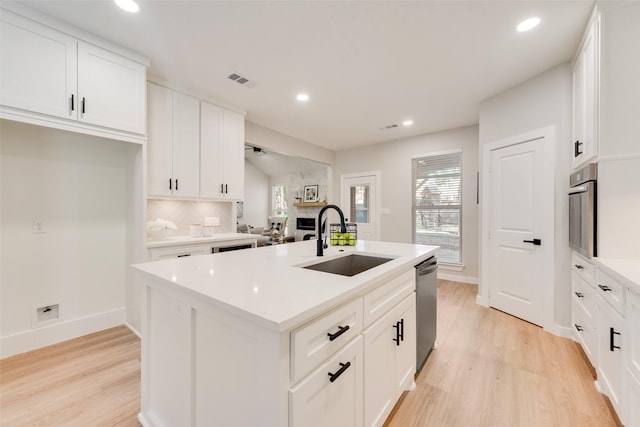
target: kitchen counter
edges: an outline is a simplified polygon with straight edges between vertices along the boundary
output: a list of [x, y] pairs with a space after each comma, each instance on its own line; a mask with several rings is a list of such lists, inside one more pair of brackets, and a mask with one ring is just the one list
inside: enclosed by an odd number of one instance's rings
[[148, 240], [146, 244], [148, 249], [172, 246], [175, 246], [204, 243], [213, 243], [221, 241], [228, 241], [252, 239], [256, 239], [258, 235], [253, 235], [245, 233], [222, 233], [220, 234], [214, 234], [213, 236], [205, 237], [177, 236], [173, 236], [157, 240]]
[[597, 258], [598, 266], [614, 278], [627, 286], [635, 292], [640, 293], [640, 260], [620, 259], [615, 259]]
[[[304, 241], [290, 244], [271, 246], [248, 250], [176, 259], [170, 259], [134, 265], [133, 267], [159, 286], [183, 290], [196, 295], [205, 302], [258, 323], [262, 326], [278, 332], [285, 331], [356, 295], [364, 293], [373, 286], [406, 270], [435, 254], [438, 247], [433, 246], [371, 241], [358, 241], [354, 247], [329, 247], [322, 258], [316, 256], [316, 241]], [[394, 258], [393, 260], [352, 277], [348, 277], [305, 269], [298, 267], [340, 256], [355, 251], [362, 253]]]

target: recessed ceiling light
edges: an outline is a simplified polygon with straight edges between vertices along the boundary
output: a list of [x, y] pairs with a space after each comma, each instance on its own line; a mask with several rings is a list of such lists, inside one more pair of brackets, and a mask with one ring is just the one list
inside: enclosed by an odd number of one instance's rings
[[411, 120], [406, 120], [402, 122], [403, 126], [411, 126], [413, 123], [413, 121]]
[[296, 96], [296, 99], [301, 102], [305, 102], [309, 100], [309, 95], [304, 93], [301, 93]]
[[115, 3], [122, 9], [128, 12], [134, 13], [138, 12], [140, 8], [138, 4], [133, 0], [115, 0]]
[[522, 32], [528, 31], [534, 28], [540, 23], [540, 19], [536, 17], [532, 17], [521, 22], [517, 27], [517, 31]]

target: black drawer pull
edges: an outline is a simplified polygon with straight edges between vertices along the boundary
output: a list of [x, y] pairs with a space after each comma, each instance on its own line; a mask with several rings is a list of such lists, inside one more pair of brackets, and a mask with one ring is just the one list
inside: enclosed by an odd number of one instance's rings
[[345, 362], [347, 363], [339, 363], [341, 367], [338, 371], [334, 374], [330, 372], [328, 374], [330, 378], [330, 382], [333, 382], [343, 373], [351, 366], [350, 362]]
[[583, 327], [577, 324], [574, 324], [575, 327], [578, 332], [582, 332], [584, 330]]
[[187, 257], [192, 255], [190, 254], [180, 254], [182, 255], [177, 255], [178, 258], [183, 257]]
[[327, 333], [327, 337], [328, 336], [330, 341], [332, 341], [336, 339], [341, 335], [351, 328], [347, 325], [348, 326], [338, 326], [339, 330], [336, 332], [332, 334], [333, 333]]
[[532, 243], [533, 245], [540, 246], [541, 244], [541, 239], [534, 239], [530, 240], [523, 240], [524, 243]]
[[603, 285], [599, 284], [598, 286], [601, 290], [605, 292], [612, 291], [612, 289], [605, 285]]
[[578, 292], [574, 292], [577, 297], [579, 298], [583, 298], [585, 296], [582, 293]]
[[612, 351], [612, 352], [616, 349], [620, 349], [620, 347], [615, 345], [614, 346], [614, 341], [615, 335], [620, 335], [620, 332], [615, 332], [614, 328], [612, 327], [610, 327], [610, 351]]
[[583, 154], [583, 151], [580, 150], [580, 146], [584, 144], [582, 143], [578, 141], [577, 140], [574, 144], [574, 157], [578, 157], [579, 155]]
[[583, 266], [578, 264], [574, 264], [575, 267], [580, 270], [584, 269], [584, 267]]

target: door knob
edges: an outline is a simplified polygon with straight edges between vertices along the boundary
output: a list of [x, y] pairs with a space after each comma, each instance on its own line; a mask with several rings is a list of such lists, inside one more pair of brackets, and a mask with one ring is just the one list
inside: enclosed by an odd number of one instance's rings
[[528, 243], [532, 243], [534, 245], [540, 246], [541, 244], [541, 239], [534, 239], [532, 240], [523, 240], [523, 242]]

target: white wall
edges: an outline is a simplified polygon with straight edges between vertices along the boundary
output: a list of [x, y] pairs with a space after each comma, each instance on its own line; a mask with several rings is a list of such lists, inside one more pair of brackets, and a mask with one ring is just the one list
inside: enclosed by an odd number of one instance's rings
[[[141, 146], [2, 120], [0, 124], [1, 158], [1, 271], [0, 293], [1, 297], [0, 333], [2, 345], [0, 353], [3, 357], [120, 324], [125, 320], [125, 286], [128, 261], [140, 250], [128, 247], [127, 214], [135, 210], [129, 206], [131, 183], [127, 181], [137, 175], [127, 170], [141, 155]], [[60, 303], [60, 320], [44, 327], [31, 323], [36, 306]], [[32, 234], [32, 220], [43, 220], [45, 234]]]
[[270, 182], [270, 177], [249, 162], [245, 160], [245, 185], [243, 209], [243, 217], [238, 219], [238, 223], [242, 223], [251, 225], [255, 227], [265, 227], [267, 223], [267, 218], [270, 214], [271, 191]]
[[[555, 190], [555, 265], [554, 282], [555, 296], [554, 318], [556, 325], [565, 326], [570, 325], [570, 253], [568, 245], [568, 202], [567, 193], [571, 154], [571, 100], [572, 80], [570, 64], [566, 63], [557, 66], [521, 84], [483, 102], [480, 109], [479, 132], [480, 145], [551, 126], [555, 129], [556, 135], [555, 171], [540, 171], [540, 173], [554, 173], [556, 185]], [[486, 284], [481, 283], [480, 294], [486, 294]]]
[[380, 215], [381, 240], [412, 243], [412, 183], [411, 158], [439, 151], [462, 148], [463, 154], [462, 262], [466, 266], [462, 272], [458, 273], [440, 270], [450, 278], [470, 282], [477, 282], [479, 273], [478, 266], [478, 207], [476, 203], [476, 180], [478, 168], [478, 126], [472, 126], [463, 128], [413, 137], [375, 145], [337, 152], [334, 170], [334, 197], [339, 200], [340, 190], [340, 175], [371, 171], [380, 171], [380, 206], [390, 213]]

